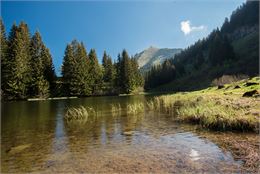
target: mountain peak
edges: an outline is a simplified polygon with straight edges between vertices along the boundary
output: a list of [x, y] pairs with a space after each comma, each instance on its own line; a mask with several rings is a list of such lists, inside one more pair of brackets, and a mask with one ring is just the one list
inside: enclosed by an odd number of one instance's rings
[[139, 66], [141, 70], [146, 71], [150, 69], [151, 67], [151, 66], [160, 64], [165, 60], [171, 58], [173, 58], [175, 54], [179, 53], [182, 49], [178, 49], [174, 48], [173, 49], [167, 48], [157, 48], [153, 46], [150, 46], [150, 47], [139, 53], [138, 53], [134, 56], [137, 60]]

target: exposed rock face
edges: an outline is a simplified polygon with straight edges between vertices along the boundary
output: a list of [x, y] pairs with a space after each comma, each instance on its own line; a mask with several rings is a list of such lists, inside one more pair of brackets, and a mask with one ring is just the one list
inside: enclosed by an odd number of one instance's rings
[[150, 69], [153, 65], [157, 65], [162, 63], [163, 61], [167, 59], [174, 58], [174, 55], [180, 52], [181, 52], [182, 49], [175, 49], [164, 48], [160, 49], [155, 47], [149, 47], [149, 48], [139, 53], [134, 56], [137, 60], [138, 62], [139, 68], [144, 72]]

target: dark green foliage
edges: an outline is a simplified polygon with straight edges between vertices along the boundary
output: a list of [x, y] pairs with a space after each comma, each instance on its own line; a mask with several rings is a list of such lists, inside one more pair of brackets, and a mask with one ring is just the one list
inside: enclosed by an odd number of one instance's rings
[[65, 95], [78, 96], [90, 95], [91, 93], [90, 89], [91, 85], [89, 82], [90, 76], [88, 70], [89, 72], [89, 64], [87, 54], [84, 45], [75, 40], [74, 39], [71, 43], [67, 45], [65, 52], [65, 54], [62, 67], [62, 73], [64, 86], [66, 93]]
[[48, 48], [44, 45], [42, 47], [42, 56], [41, 54], [42, 65], [43, 77], [48, 81], [49, 85], [50, 95], [55, 95], [55, 82], [57, 77], [56, 76], [54, 66], [52, 61], [52, 57]]
[[117, 87], [120, 91], [120, 93], [126, 93], [128, 94], [134, 91], [136, 88], [144, 86], [143, 85], [143, 79], [138, 69], [138, 65], [136, 60], [132, 58], [130, 58], [126, 50], [123, 50], [121, 55], [118, 55], [118, 61], [116, 65], [117, 78], [116, 79], [117, 83]]
[[233, 12], [230, 18], [229, 27], [229, 28], [228, 32], [232, 32], [238, 28], [240, 27], [247, 26], [251, 26], [255, 25], [259, 23], [259, 1], [248, 1], [242, 5]]
[[45, 98], [49, 96], [51, 88], [50, 88], [54, 83], [56, 76], [55, 74], [51, 56], [48, 49], [44, 44], [38, 31], [30, 39], [30, 35], [28, 27], [23, 21], [17, 27], [14, 23], [9, 34], [8, 40], [6, 40], [4, 28], [3, 24], [1, 19], [1, 82], [1, 87], [2, 95], [4, 99], [25, 99], [31, 97], [36, 97]]
[[143, 77], [140, 72], [139, 70], [139, 66], [137, 60], [135, 58], [131, 58], [131, 63], [132, 69], [131, 67], [132, 73], [133, 84], [134, 88], [141, 87], [145, 86], [144, 85], [144, 81]]
[[1, 31], [0, 40], [0, 50], [1, 66], [1, 95], [4, 96], [6, 91], [5, 90], [7, 85], [6, 82], [8, 78], [7, 71], [8, 73], [8, 67], [7, 50], [7, 40], [6, 36], [5, 29], [2, 19], [0, 19], [0, 27]]
[[102, 63], [104, 70], [103, 77], [103, 81], [108, 83], [113, 84], [115, 79], [115, 68], [112, 62], [112, 58], [105, 53], [107, 52], [104, 52], [103, 59], [102, 58]]
[[29, 49], [30, 43], [30, 37], [29, 30], [27, 26], [28, 25], [23, 22], [22, 21], [18, 27], [14, 24], [12, 27], [9, 37], [8, 52], [7, 54], [8, 58], [8, 72], [7, 70], [6, 74], [8, 77], [6, 83], [7, 84], [5, 89], [6, 93], [10, 99], [23, 99], [27, 97], [28, 88], [28, 84], [29, 84], [31, 79], [30, 74], [30, 63], [29, 65], [30, 57], [30, 53]]
[[116, 93], [115, 85], [116, 71], [115, 65], [112, 62], [112, 58], [104, 52], [103, 59], [102, 58], [103, 74], [103, 90], [107, 92], [104, 93], [111, 93], [109, 94]]
[[44, 45], [41, 38], [40, 33], [37, 31], [33, 36], [31, 39], [30, 48], [30, 52], [31, 58], [30, 62], [31, 74], [31, 80], [29, 86], [29, 90], [28, 92], [30, 97], [37, 97], [44, 98], [48, 97], [49, 93], [49, 82], [45, 79], [44, 74], [44, 68], [43, 64], [44, 62], [42, 56], [43, 58], [44, 53], [43, 51]]
[[168, 83], [174, 79], [175, 79], [176, 75], [176, 71], [175, 66], [169, 61], [171, 60], [166, 60], [162, 65], [158, 65], [153, 67], [152, 68], [145, 76], [145, 82], [146, 80], [145, 87], [146, 89], [150, 89], [163, 84]]
[[38, 31], [31, 37], [26, 23], [20, 22], [19, 26], [13, 25], [10, 32], [8, 39], [6, 39], [5, 30], [2, 20], [0, 20], [1, 34], [1, 47], [0, 51], [1, 59], [1, 94], [4, 99], [25, 99], [32, 97], [46, 98], [50, 96], [82, 96], [127, 93], [134, 92], [138, 88], [143, 86], [143, 79], [138, 69], [138, 65], [136, 60], [129, 57], [125, 49], [120, 56], [118, 62], [113, 64], [111, 57], [105, 53], [104, 54], [102, 63], [104, 68], [99, 63], [95, 50], [91, 49], [88, 55], [83, 44], [78, 42], [75, 40], [68, 44], [66, 48], [62, 68], [62, 77], [57, 79], [55, 72], [50, 51], [44, 44]]
[[211, 44], [209, 51], [209, 59], [210, 63], [214, 66], [223, 64], [226, 60], [227, 61], [231, 60], [235, 58], [235, 54], [234, 53], [233, 48], [228, 40], [227, 36], [222, 36], [220, 32], [220, 31], [217, 30], [215, 34], [215, 36], [213, 41]]
[[88, 72], [90, 77], [90, 81], [91, 93], [94, 94], [98, 94], [98, 92], [102, 89], [100, 89], [102, 85], [102, 71], [100, 66], [98, 62], [98, 59], [96, 54], [95, 49], [91, 49], [88, 56], [89, 58], [89, 72]]

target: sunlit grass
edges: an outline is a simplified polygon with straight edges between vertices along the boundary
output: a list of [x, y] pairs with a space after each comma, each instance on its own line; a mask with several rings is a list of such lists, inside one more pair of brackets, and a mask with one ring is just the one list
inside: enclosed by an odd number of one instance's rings
[[74, 122], [76, 121], [82, 123], [86, 123], [88, 121], [89, 117], [93, 117], [98, 116], [98, 112], [94, 110], [94, 109], [90, 107], [86, 107], [80, 106], [81, 107], [73, 108], [69, 108], [66, 113], [64, 117], [64, 119], [68, 122]]
[[[163, 95], [155, 98], [147, 104], [150, 109], [164, 112], [173, 115], [177, 119], [181, 121], [197, 123], [204, 127], [209, 128], [220, 130], [239, 130], [246, 131], [248, 130], [258, 132], [259, 128], [260, 108], [259, 100], [255, 97], [241, 97], [245, 92], [253, 90], [259, 90], [259, 77], [256, 77], [249, 80], [244, 80], [231, 84], [227, 84], [221, 89], [217, 89], [217, 87], [212, 87], [200, 91], [196, 91], [187, 93], [178, 93], [170, 95]], [[249, 82], [255, 82], [256, 84], [248, 86], [246, 84]]]
[[138, 103], [127, 104], [127, 109], [126, 107], [127, 111], [127, 114], [134, 114], [132, 115], [138, 114], [144, 112], [144, 103], [140, 102]]
[[122, 108], [120, 104], [118, 103], [116, 104], [111, 104], [111, 110], [112, 116], [119, 116], [121, 113], [122, 112]]

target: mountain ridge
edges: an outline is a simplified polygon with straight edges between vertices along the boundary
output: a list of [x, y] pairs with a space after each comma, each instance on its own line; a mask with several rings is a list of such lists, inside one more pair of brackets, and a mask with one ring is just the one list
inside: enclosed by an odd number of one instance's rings
[[183, 50], [180, 48], [159, 48], [152, 46], [151, 46], [146, 49], [140, 52], [141, 53], [136, 53], [134, 56], [135, 60], [136, 58], [139, 66], [139, 69], [144, 72], [149, 70], [152, 66], [160, 64], [166, 60], [167, 59], [174, 58], [175, 54], [179, 53]]

